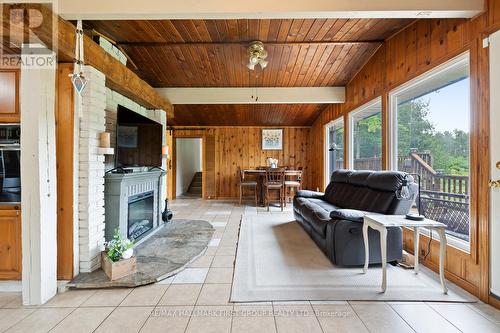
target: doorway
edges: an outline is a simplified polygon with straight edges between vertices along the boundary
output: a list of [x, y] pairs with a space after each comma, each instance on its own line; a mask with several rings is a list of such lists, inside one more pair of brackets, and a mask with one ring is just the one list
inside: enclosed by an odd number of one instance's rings
[[175, 176], [175, 196], [178, 198], [201, 198], [203, 191], [203, 169], [203, 145], [202, 138], [176, 138], [175, 141], [176, 146], [175, 149], [176, 167]]

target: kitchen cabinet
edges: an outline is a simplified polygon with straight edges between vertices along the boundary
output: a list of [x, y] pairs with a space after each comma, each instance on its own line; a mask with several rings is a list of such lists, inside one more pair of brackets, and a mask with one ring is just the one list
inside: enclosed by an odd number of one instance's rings
[[2, 206], [0, 209], [0, 280], [17, 280], [21, 279], [22, 260], [21, 233], [21, 212], [18, 206]]
[[19, 70], [0, 70], [0, 123], [16, 123], [20, 122], [19, 101]]

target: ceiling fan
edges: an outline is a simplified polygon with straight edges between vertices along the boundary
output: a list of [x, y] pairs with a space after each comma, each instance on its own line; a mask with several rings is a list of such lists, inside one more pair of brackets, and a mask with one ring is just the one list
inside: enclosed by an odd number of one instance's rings
[[260, 41], [254, 41], [252, 42], [251, 42], [248, 48], [249, 63], [247, 65], [248, 69], [253, 70], [254, 70], [256, 65], [258, 64], [263, 69], [267, 66], [268, 62], [268, 61], [264, 60], [267, 58], [268, 54], [266, 50], [264, 48], [264, 44]]

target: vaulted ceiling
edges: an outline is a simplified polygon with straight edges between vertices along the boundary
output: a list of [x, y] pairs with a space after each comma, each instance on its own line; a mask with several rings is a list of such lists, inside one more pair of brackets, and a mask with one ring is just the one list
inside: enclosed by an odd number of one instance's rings
[[[230, 20], [117, 20], [85, 21], [86, 29], [94, 30], [115, 42], [131, 58], [127, 65], [154, 87], [317, 87], [346, 85], [374, 53], [384, 40], [407, 26], [412, 20], [404, 19], [234, 19]], [[320, 104], [305, 104], [287, 105], [176, 105], [174, 118], [169, 120], [171, 125], [311, 125], [324, 106]], [[269, 65], [263, 70], [259, 67], [252, 71], [247, 69], [248, 58], [246, 49], [249, 42], [255, 40], [263, 41], [267, 50]]]

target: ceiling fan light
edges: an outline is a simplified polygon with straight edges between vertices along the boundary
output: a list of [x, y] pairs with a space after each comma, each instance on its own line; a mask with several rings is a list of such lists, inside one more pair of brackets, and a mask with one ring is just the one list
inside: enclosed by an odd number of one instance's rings
[[250, 63], [247, 64], [247, 68], [251, 70], [254, 70], [255, 66], [255, 64], [254, 64], [250, 62]]
[[265, 59], [260, 59], [259, 63], [262, 69], [266, 68], [268, 64], [268, 61], [264, 60]]
[[255, 65], [256, 64], [260, 61], [259, 60], [258, 56], [257, 56], [253, 55], [255, 56], [251, 56], [249, 60], [250, 63]]

